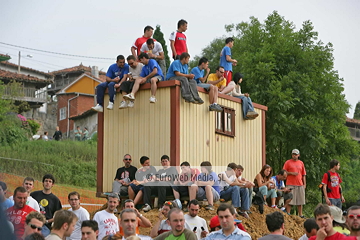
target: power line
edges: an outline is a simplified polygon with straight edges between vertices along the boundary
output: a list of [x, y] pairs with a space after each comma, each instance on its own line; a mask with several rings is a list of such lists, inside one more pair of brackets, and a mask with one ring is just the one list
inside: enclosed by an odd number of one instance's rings
[[60, 53], [49, 51], [37, 49], [31, 48], [15, 45], [2, 42], [0, 42], [0, 44], [6, 45], [8, 46], [12, 46], [14, 47], [26, 49], [35, 51], [47, 53], [59, 55], [69, 56], [76, 57], [85, 58], [96, 59], [113, 60], [113, 58], [109, 58], [95, 57], [88, 56], [76, 55], [70, 54]]

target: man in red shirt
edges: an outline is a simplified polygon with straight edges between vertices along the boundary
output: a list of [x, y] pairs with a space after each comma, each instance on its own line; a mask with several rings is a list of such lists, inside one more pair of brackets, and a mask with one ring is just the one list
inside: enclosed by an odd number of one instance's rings
[[138, 55], [140, 54], [140, 50], [142, 46], [148, 39], [152, 37], [154, 29], [150, 26], [146, 26], [144, 29], [144, 35], [141, 37], [136, 39], [136, 40], [131, 48], [131, 52], [133, 56], [137, 59], [138, 59]]
[[342, 194], [340, 183], [342, 183], [342, 180], [337, 172], [340, 168], [340, 162], [335, 159], [334, 159], [330, 161], [330, 170], [326, 173], [323, 176], [322, 182], [323, 186], [323, 192], [326, 202], [326, 204], [336, 206], [342, 209], [342, 202], [346, 202]]
[[292, 159], [287, 160], [282, 168], [288, 172], [288, 174], [286, 184], [286, 188], [291, 189], [292, 189], [293, 198], [289, 204], [292, 205], [296, 205], [298, 209], [298, 213], [300, 217], [304, 218], [302, 211], [302, 207], [305, 203], [305, 199], [306, 177], [306, 173], [304, 165], [304, 163], [299, 159], [300, 155], [300, 151], [297, 149], [293, 149], [292, 152]]
[[314, 211], [314, 214], [316, 222], [319, 227], [319, 229], [317, 232], [316, 236], [313, 236], [308, 239], [311, 240], [335, 240], [350, 239], [354, 240], [358, 239], [354, 236], [347, 236], [342, 234], [338, 232], [333, 229], [333, 219], [334, 219], [331, 213], [329, 206], [324, 204], [318, 204]]
[[11, 207], [6, 210], [6, 214], [8, 219], [14, 226], [14, 233], [17, 239], [19, 239], [23, 236], [25, 228], [25, 224], [26, 216], [31, 212], [36, 211], [36, 210], [27, 205], [26, 205], [28, 194], [27, 190], [23, 187], [17, 187], [14, 192], [14, 196], [13, 198], [14, 202], [14, 206]]
[[186, 21], [182, 19], [180, 21], [179, 19], [177, 26], [178, 26], [178, 30], [176, 32], [172, 32], [169, 39], [173, 57], [175, 61], [176, 60], [179, 59], [181, 54], [184, 52], [188, 53], [187, 43], [186, 40], [186, 35], [182, 32], [185, 32], [187, 29], [187, 21]]

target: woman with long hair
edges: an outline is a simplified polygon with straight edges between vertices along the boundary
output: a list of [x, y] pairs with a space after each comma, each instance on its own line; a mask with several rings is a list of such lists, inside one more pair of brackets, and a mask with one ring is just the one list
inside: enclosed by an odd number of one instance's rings
[[258, 188], [262, 195], [263, 195], [265, 204], [268, 197], [272, 198], [271, 199], [271, 207], [273, 208], [277, 208], [275, 204], [276, 198], [277, 196], [275, 188], [275, 185], [271, 177], [273, 172], [271, 166], [267, 164], [262, 167], [261, 171], [257, 174], [254, 180], [255, 188]]

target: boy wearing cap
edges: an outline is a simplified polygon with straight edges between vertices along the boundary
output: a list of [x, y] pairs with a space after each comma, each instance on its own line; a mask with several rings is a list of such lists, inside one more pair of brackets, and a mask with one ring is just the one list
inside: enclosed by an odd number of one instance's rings
[[296, 205], [298, 210], [298, 213], [301, 218], [304, 218], [302, 211], [305, 200], [306, 177], [306, 172], [304, 164], [299, 158], [300, 156], [300, 151], [297, 149], [293, 149], [292, 152], [292, 159], [287, 160], [282, 168], [287, 171], [288, 175], [286, 184], [288, 185], [285, 187], [292, 190], [293, 197], [289, 204], [292, 205]]

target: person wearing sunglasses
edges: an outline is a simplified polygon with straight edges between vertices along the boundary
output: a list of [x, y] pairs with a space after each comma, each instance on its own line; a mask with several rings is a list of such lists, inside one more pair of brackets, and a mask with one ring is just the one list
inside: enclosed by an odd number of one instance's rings
[[44, 215], [36, 211], [32, 211], [34, 212], [31, 212], [26, 216], [25, 223], [24, 233], [21, 239], [25, 239], [28, 236], [34, 233], [41, 233], [42, 228], [45, 223], [46, 219]]
[[355, 236], [360, 237], [360, 206], [356, 205], [352, 205], [347, 211], [346, 220], [346, 222], [350, 230], [350, 236]]
[[319, 229], [317, 232], [316, 236], [313, 236], [308, 239], [311, 240], [328, 240], [337, 239], [335, 240], [350, 239], [354, 240], [358, 239], [354, 236], [347, 236], [340, 233], [335, 230], [334, 231], [333, 225], [332, 223], [334, 218], [331, 213], [331, 211], [328, 205], [324, 204], [318, 204], [314, 211], [314, 214], [316, 222], [319, 227]]
[[23, 236], [25, 228], [26, 216], [30, 213], [36, 210], [27, 205], [26, 204], [28, 194], [27, 190], [23, 187], [17, 187], [14, 192], [14, 206], [11, 207], [6, 210], [6, 215], [8, 219], [14, 226], [14, 233], [17, 238], [21, 238]]
[[129, 154], [125, 154], [123, 160], [124, 166], [120, 168], [118, 168], [115, 177], [112, 187], [112, 192], [121, 196], [127, 196], [128, 194], [128, 188], [131, 182], [134, 181], [137, 168], [131, 165], [132, 161], [131, 155]]

